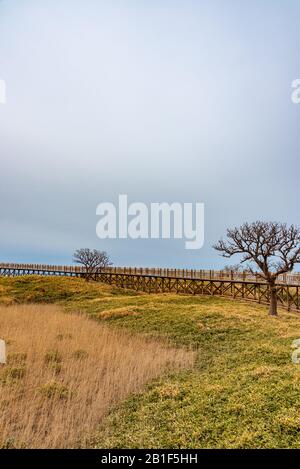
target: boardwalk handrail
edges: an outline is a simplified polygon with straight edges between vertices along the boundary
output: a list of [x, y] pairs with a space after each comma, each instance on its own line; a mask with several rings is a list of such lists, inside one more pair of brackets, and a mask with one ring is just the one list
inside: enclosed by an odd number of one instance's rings
[[[206, 270], [202, 269], [198, 270], [192, 269], [156, 268], [132, 267], [106, 267], [101, 269], [101, 272], [124, 274], [147, 275], [163, 277], [186, 278], [217, 280], [224, 280], [256, 282], [264, 282], [259, 276], [246, 271], [242, 271]], [[64, 273], [75, 274], [84, 273], [85, 271], [84, 267], [71, 265], [26, 264], [18, 263], [0, 263], [0, 270], [6, 269], [19, 271], [24, 270]], [[300, 285], [300, 273], [292, 272], [278, 276], [277, 284]]]

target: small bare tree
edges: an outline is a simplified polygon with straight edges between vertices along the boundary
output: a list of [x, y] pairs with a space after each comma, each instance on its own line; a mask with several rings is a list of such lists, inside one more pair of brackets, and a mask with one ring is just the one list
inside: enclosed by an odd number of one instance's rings
[[[296, 263], [300, 263], [300, 229], [292, 225], [289, 227], [285, 224], [274, 222], [267, 222], [257, 221], [252, 223], [245, 223], [239, 227], [227, 230], [227, 241], [220, 240], [217, 244], [213, 246], [216, 250], [222, 253], [223, 257], [229, 258], [236, 253], [242, 255], [241, 263], [250, 262], [249, 268], [250, 272], [255, 273], [266, 281], [269, 285], [270, 301], [269, 315], [277, 316], [277, 298], [276, 281], [279, 275], [292, 271]], [[256, 265], [260, 271], [254, 272], [251, 266], [251, 263]]]
[[77, 250], [76, 250], [73, 256], [73, 261], [84, 266], [85, 279], [88, 281], [91, 279], [96, 279], [98, 273], [100, 273], [102, 269], [111, 265], [110, 259], [106, 252], [97, 250], [96, 249], [92, 250], [88, 248], [82, 248]]
[[242, 266], [239, 264], [235, 264], [231, 265], [227, 265], [223, 267], [222, 271], [226, 273], [234, 272], [238, 272], [242, 271]]

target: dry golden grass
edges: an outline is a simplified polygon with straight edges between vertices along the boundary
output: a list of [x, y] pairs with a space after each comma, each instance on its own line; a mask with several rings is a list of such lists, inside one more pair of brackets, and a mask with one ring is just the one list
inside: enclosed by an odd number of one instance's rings
[[138, 316], [138, 311], [143, 310], [137, 306], [129, 306], [125, 307], [120, 307], [102, 311], [97, 316], [101, 319], [111, 319], [122, 318], [128, 316]]
[[[20, 305], [16, 306], [0, 306], [0, 337], [7, 342], [8, 363], [0, 366], [0, 447], [51, 448], [65, 448], [76, 447], [78, 442], [95, 430], [109, 409], [131, 393], [141, 390], [146, 383], [167, 370], [193, 366], [194, 353], [181, 349], [169, 347], [161, 343], [101, 325], [83, 316], [65, 314], [59, 307], [51, 305]], [[172, 389], [167, 391], [176, 392]]]

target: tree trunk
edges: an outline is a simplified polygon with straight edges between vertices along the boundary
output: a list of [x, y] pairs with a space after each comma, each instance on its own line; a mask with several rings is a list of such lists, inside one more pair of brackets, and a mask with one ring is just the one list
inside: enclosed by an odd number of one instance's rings
[[271, 282], [273, 283], [269, 283], [270, 299], [269, 315], [273, 316], [277, 316], [277, 290], [275, 284], [275, 283]]
[[89, 268], [87, 267], [86, 266], [85, 273], [85, 281], [88, 282], [89, 282], [90, 278]]

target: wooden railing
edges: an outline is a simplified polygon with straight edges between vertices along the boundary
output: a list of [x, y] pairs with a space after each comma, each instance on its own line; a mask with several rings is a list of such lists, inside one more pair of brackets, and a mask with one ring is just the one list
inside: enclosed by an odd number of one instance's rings
[[[257, 275], [259, 274], [254, 275], [249, 272], [244, 271], [242, 272], [218, 270], [207, 270], [159, 268], [131, 267], [108, 267], [101, 269], [102, 272], [123, 274], [146, 275], [177, 278], [204, 279], [214, 280], [214, 279], [238, 281], [257, 282], [264, 283], [264, 281]], [[83, 267], [78, 266], [74, 266], [39, 264], [27, 264], [5, 263], [0, 263], [0, 272], [6, 270], [26, 271], [62, 273], [63, 274], [84, 274], [85, 270]], [[279, 276], [277, 282], [279, 284], [300, 285], [300, 273], [293, 272]]]

